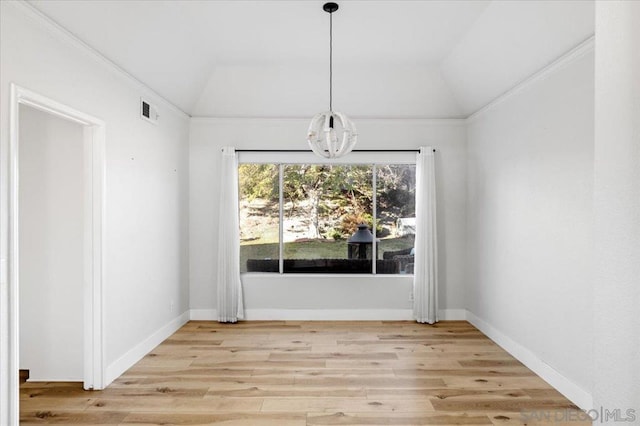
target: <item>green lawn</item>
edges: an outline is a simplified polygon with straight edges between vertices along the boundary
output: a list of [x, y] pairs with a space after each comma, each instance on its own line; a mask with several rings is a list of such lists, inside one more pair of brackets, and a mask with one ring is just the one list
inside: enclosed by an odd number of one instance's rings
[[[347, 259], [347, 240], [338, 241], [318, 239], [296, 242], [285, 243], [284, 248], [284, 255], [285, 259]], [[263, 244], [242, 244], [240, 250], [241, 272], [246, 272], [246, 263], [247, 259], [277, 259], [279, 250], [278, 243], [267, 243]], [[394, 251], [409, 248], [413, 246], [413, 238], [402, 237], [400, 238], [391, 238], [381, 239], [378, 244], [378, 256], [380, 259], [385, 251]]]

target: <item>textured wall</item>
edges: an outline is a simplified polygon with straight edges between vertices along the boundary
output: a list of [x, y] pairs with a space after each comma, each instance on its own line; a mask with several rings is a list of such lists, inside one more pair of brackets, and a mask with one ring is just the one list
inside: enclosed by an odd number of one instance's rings
[[554, 67], [471, 120], [468, 129], [468, 238], [467, 309], [485, 323], [528, 350], [550, 371], [555, 371], [565, 379], [551, 384], [565, 387], [565, 393], [579, 404], [590, 404], [592, 352], [592, 281], [593, 111], [593, 45]]
[[640, 150], [640, 25], [640, 2], [605, 1], [597, 3], [596, 18], [595, 167], [595, 258], [594, 317], [595, 331], [593, 341], [595, 357], [593, 369], [594, 379], [594, 403], [596, 408], [636, 410], [636, 424], [640, 423]]

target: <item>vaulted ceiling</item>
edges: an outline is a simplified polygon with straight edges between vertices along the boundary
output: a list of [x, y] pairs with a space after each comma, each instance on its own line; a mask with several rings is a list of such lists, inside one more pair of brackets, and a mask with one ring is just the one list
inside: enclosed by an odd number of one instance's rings
[[[322, 11], [323, 1], [215, 1], [29, 0], [31, 5], [184, 111], [193, 116], [240, 117], [307, 117], [328, 107], [328, 14]], [[416, 117], [443, 118], [466, 117], [594, 34], [594, 1], [495, 0], [447, 1], [370, 1], [342, 0], [334, 18], [334, 108], [355, 117]]]

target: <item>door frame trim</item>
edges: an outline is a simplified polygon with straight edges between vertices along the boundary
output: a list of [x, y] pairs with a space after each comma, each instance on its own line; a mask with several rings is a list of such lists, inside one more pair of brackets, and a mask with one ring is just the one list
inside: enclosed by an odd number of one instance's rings
[[85, 272], [83, 285], [84, 299], [84, 389], [103, 389], [105, 373], [104, 316], [104, 260], [105, 172], [105, 122], [97, 118], [17, 85], [11, 84], [9, 149], [8, 264], [8, 293], [0, 296], [8, 296], [8, 313], [3, 312], [0, 322], [8, 323], [8, 341], [0, 342], [0, 346], [8, 347], [8, 351], [3, 351], [1, 357], [8, 353], [8, 359], [2, 359], [2, 377], [8, 378], [8, 414], [7, 425], [19, 425], [19, 379], [18, 375], [19, 363], [19, 140], [20, 106], [25, 105], [82, 125], [83, 129], [85, 200], [84, 224], [85, 246], [83, 262]]

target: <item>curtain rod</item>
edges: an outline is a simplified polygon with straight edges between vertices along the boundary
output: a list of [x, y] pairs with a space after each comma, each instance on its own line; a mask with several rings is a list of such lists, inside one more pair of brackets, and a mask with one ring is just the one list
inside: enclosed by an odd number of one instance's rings
[[[235, 152], [314, 152], [311, 150], [307, 150], [295, 149], [291, 150], [273, 149], [236, 149]], [[420, 149], [398, 149], [394, 150], [390, 149], [385, 149], [381, 150], [353, 150], [350, 152], [420, 152]], [[436, 152], [436, 149], [433, 149], [433, 152]]]

